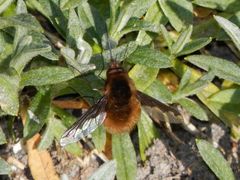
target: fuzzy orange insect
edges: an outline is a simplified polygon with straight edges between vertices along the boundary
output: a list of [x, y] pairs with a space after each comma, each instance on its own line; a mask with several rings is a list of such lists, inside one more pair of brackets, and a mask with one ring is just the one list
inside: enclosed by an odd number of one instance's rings
[[141, 110], [141, 106], [143, 107], [152, 119], [156, 121], [156, 117], [164, 117], [161, 114], [165, 113], [172, 117], [181, 115], [176, 109], [153, 98], [137, 90], [135, 87], [133, 80], [129, 77], [127, 72], [115, 60], [111, 60], [111, 62], [107, 71], [107, 79], [105, 84], [104, 93], [103, 97], [95, 104], [91, 107], [90, 107], [86, 113], [82, 115], [78, 121], [72, 125], [72, 127], [65, 132], [62, 137], [59, 143], [63, 146], [75, 142], [93, 132], [99, 125], [103, 124], [106, 129], [108, 138], [111, 139], [111, 134], [129, 132], [133, 129], [138, 122]]

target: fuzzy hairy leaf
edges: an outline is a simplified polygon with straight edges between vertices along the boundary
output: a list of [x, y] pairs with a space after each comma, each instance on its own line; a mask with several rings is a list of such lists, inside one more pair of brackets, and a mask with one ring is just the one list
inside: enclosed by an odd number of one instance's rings
[[163, 37], [167, 44], [170, 51], [173, 51], [171, 49], [172, 47], [173, 41], [168, 32], [165, 26], [161, 25], [160, 25], [162, 36], [163, 34]]
[[145, 151], [147, 149], [154, 139], [158, 137], [158, 134], [156, 129], [153, 123], [153, 122], [150, 117], [146, 113], [143, 109], [141, 112], [141, 117], [137, 124], [138, 128], [138, 132], [139, 146], [141, 159], [144, 161], [146, 160]]
[[80, 6], [78, 5], [84, 2], [86, 2], [86, 0], [80, 0], [82, 1], [76, 0], [68, 0], [66, 1], [60, 1], [60, 6], [62, 10], [74, 9], [75, 7]]
[[186, 0], [158, 0], [159, 4], [160, 4], [161, 8], [171, 24], [178, 32], [182, 30], [185, 27], [190, 24], [192, 24], [193, 18], [193, 8], [192, 3]]
[[200, 6], [213, 9], [217, 9], [217, 10], [230, 12], [239, 11], [240, 3], [240, 1], [236, 0], [194, 0], [193, 3]]
[[32, 42], [32, 36], [25, 36], [17, 45], [17, 49], [15, 49], [14, 55], [12, 58], [10, 63], [10, 67], [14, 68], [20, 75], [24, 68], [32, 59], [34, 57], [41, 54], [42, 53], [49, 52], [51, 49], [50, 45], [44, 44], [46, 45], [42, 44], [40, 46], [36, 47], [31, 47], [30, 45]]
[[0, 175], [5, 175], [10, 173], [11, 171], [11, 166], [5, 161], [0, 157]]
[[[219, 16], [214, 16], [215, 19], [218, 23], [225, 31], [231, 38], [234, 43], [240, 52], [240, 28], [236, 25], [227, 19]], [[240, 2], [239, 5], [240, 7]]]
[[228, 89], [220, 91], [212, 95], [209, 100], [216, 102], [218, 102], [224, 104], [230, 103], [233, 104], [240, 104], [240, 89], [234, 88], [235, 89], [230, 88], [232, 89]]
[[205, 140], [197, 139], [196, 142], [198, 148], [201, 155], [203, 159], [209, 167], [215, 174], [220, 180], [234, 180], [235, 178], [233, 172], [230, 167], [230, 166], [219, 151], [213, 147], [214, 146]]
[[2, 110], [6, 113], [10, 115], [17, 115], [19, 108], [18, 89], [19, 91], [19, 78], [16, 76], [9, 76], [5, 74], [0, 74], [0, 106]]
[[52, 120], [52, 119], [54, 115], [50, 110], [50, 114], [48, 120], [46, 128], [43, 134], [42, 134], [40, 143], [39, 143], [37, 148], [39, 149], [37, 150], [41, 150], [49, 148], [52, 144], [54, 140], [54, 131], [55, 125]]
[[23, 73], [22, 75], [21, 84], [23, 86], [31, 86], [29, 85], [36, 86], [41, 86], [46, 85], [55, 84], [69, 80], [75, 77], [75, 74], [70, 69], [62, 67], [56, 66], [44, 66], [46, 67], [41, 67], [37, 69], [33, 69]]
[[74, 48], [76, 45], [76, 41], [78, 38], [83, 36], [83, 30], [81, 28], [80, 22], [78, 17], [74, 9], [70, 9], [69, 14], [68, 27], [67, 36], [66, 40], [67, 38], [67, 43], [70, 47]]
[[18, 14], [18, 15], [10, 17], [0, 17], [0, 29], [6, 28], [7, 27], [20, 26], [25, 27], [30, 30], [41, 32], [44, 31], [38, 22], [32, 15], [28, 14]]
[[7, 143], [5, 135], [0, 125], [0, 145]]
[[[55, 137], [58, 142], [59, 142], [62, 135], [67, 129], [59, 119], [53, 118], [51, 120], [54, 125], [54, 132], [53, 132]], [[67, 145], [63, 148], [65, 149], [69, 152], [76, 156], [81, 156], [82, 154], [82, 149], [80, 144], [78, 143], [73, 143], [68, 145]]]
[[194, 82], [192, 83], [188, 83], [186, 87], [186, 85], [182, 87], [183, 88], [177, 90], [177, 93], [176, 91], [173, 97], [174, 100], [177, 100], [187, 96], [190, 96], [196, 94], [202, 90], [204, 88], [213, 80], [214, 76], [215, 75], [211, 72], [208, 73], [204, 75], [200, 78]]
[[162, 82], [158, 80], [156, 80], [152, 82], [150, 86], [148, 86], [145, 90], [146, 93], [151, 96], [154, 97], [154, 98], [164, 102], [171, 103], [172, 101], [172, 94]]
[[195, 39], [185, 44], [184, 48], [177, 54], [177, 56], [186, 55], [191, 54], [191, 53], [199, 50], [209, 44], [212, 40], [211, 36], [210, 38], [201, 38]]
[[219, 58], [211, 56], [203, 55], [193, 55], [185, 58], [186, 60], [195, 65], [207, 71], [209, 70], [213, 70], [213, 73], [220, 78], [221, 78], [232, 81], [238, 84], [240, 84], [240, 78], [239, 80], [240, 74], [240, 67], [235, 64], [232, 62]]
[[116, 161], [114, 160], [110, 160], [112, 161], [109, 161], [100, 166], [88, 179], [89, 180], [114, 180], [116, 173]]
[[98, 128], [91, 133], [93, 142], [94, 142], [95, 147], [96, 147], [99, 152], [104, 150], [104, 148], [106, 140], [106, 132], [103, 126], [99, 126]]
[[192, 34], [192, 30], [193, 28], [191, 24], [190, 26], [183, 31], [178, 38], [176, 42], [172, 45], [171, 49], [171, 53], [173, 54], [177, 54], [181, 52], [185, 45], [185, 44], [189, 42], [191, 34]]
[[112, 138], [112, 150], [113, 158], [116, 160], [117, 164], [117, 177], [118, 179], [127, 180], [133, 180], [136, 178], [137, 168], [137, 163], [135, 151], [129, 135], [128, 133], [123, 133], [125, 134], [121, 134], [113, 135]]
[[[75, 53], [73, 49], [66, 47], [61, 48], [61, 54], [64, 56], [67, 63], [67, 64], [73, 68], [74, 68], [73, 71], [77, 73], [75, 74], [82, 74], [87, 72], [96, 68], [94, 64], [88, 64], [89, 61], [92, 54], [92, 51], [90, 46], [81, 38], [79, 38], [76, 42], [78, 47], [81, 49], [80, 53], [77, 58], [77, 60], [75, 60]], [[83, 63], [81, 62], [77, 62], [79, 61], [83, 61]]]
[[24, 138], [28, 139], [30, 138], [40, 131], [44, 125], [48, 120], [48, 116], [50, 111], [50, 107], [51, 99], [50, 92], [49, 90], [39, 89], [41, 90], [37, 93], [32, 101], [30, 106], [28, 110], [27, 109], [27, 114], [26, 125], [25, 123], [23, 134], [24, 132]]
[[[117, 37], [118, 32], [120, 32], [127, 24], [130, 19], [130, 18], [134, 17], [138, 17], [138, 18], [145, 14], [145, 13], [147, 10], [156, 0], [151, 0], [147, 1], [143, 0], [134, 0], [129, 3], [125, 3], [119, 14], [118, 18], [117, 18], [115, 23], [113, 27], [110, 32], [110, 36], [117, 41], [119, 40]], [[141, 4], [141, 6], [138, 5]]]
[[[167, 23], [167, 19], [166, 18], [163, 14], [159, 5], [156, 1], [147, 11], [145, 17], [144, 15], [144, 20], [145, 20], [152, 23], [152, 24], [160, 27], [162, 24], [166, 24]], [[137, 44], [142, 46], [147, 45], [151, 42], [153, 38], [144, 30], [140, 30], [136, 39]]]
[[164, 54], [159, 51], [153, 49], [145, 46], [146, 47], [138, 47], [127, 59], [128, 62], [136, 64], [140, 64], [146, 66], [150, 68], [154, 67], [155, 68], [166, 68], [171, 67], [171, 62], [169, 58]]
[[142, 91], [147, 88], [147, 87], [151, 85], [151, 84], [156, 78], [158, 73], [158, 69], [156, 68], [151, 68], [137, 64], [137, 65], [134, 66], [129, 73], [129, 75], [134, 81], [137, 88], [137, 89]]
[[0, 4], [0, 13], [1, 15], [3, 11], [4, 12], [9, 6], [9, 4], [10, 6], [13, 1], [14, 3], [14, 0], [3, 0], [5, 1], [1, 1]]
[[178, 103], [188, 111], [186, 112], [188, 112], [196, 118], [203, 121], [207, 121], [208, 119], [207, 113], [205, 111], [198, 103], [188, 98], [184, 98], [177, 100]]

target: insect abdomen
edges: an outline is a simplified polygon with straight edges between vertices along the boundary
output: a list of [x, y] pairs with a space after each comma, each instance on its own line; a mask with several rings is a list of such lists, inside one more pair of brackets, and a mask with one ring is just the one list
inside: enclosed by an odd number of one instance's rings
[[136, 124], [139, 118], [140, 112], [140, 104], [137, 98], [136, 97], [136, 90], [134, 84], [133, 84], [131, 79], [128, 77], [127, 73], [120, 73], [115, 75], [111, 75], [107, 82], [108, 82], [106, 85], [106, 89], [108, 93], [108, 102], [106, 108], [107, 116], [104, 122], [104, 125], [109, 133], [118, 133], [127, 132], [131, 131]]

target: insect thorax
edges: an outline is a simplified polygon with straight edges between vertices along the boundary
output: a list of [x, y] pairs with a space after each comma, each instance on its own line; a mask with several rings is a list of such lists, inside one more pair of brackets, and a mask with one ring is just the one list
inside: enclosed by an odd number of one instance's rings
[[123, 105], [127, 105], [130, 99], [132, 94], [129, 82], [127, 78], [123, 75], [118, 75], [120, 76], [116, 76], [113, 78], [112, 79], [110, 86], [110, 98], [113, 98], [113, 101], [119, 106]]

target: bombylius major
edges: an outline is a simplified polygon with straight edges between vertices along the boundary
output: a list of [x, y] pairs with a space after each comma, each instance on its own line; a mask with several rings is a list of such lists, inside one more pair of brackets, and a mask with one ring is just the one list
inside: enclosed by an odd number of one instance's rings
[[64, 146], [70, 143], [76, 142], [82, 138], [88, 135], [92, 132], [99, 126], [103, 124], [106, 129], [108, 136], [112, 134], [127, 132], [130, 132], [135, 126], [138, 122], [141, 110], [141, 105], [148, 114], [152, 119], [159, 122], [158, 118], [163, 118], [167, 114], [170, 118], [175, 117], [179, 117], [181, 116], [178, 110], [173, 107], [167, 105], [137, 90], [132, 79], [128, 75], [128, 74], [123, 68], [117, 61], [112, 59], [110, 63], [109, 67], [107, 71], [107, 78], [105, 84], [104, 90], [104, 94], [98, 101], [98, 102], [88, 109], [87, 112], [82, 115], [63, 135], [60, 141], [61, 146]]

